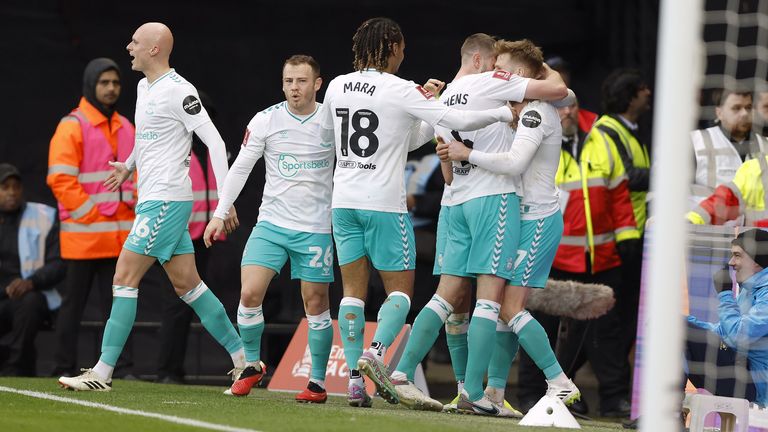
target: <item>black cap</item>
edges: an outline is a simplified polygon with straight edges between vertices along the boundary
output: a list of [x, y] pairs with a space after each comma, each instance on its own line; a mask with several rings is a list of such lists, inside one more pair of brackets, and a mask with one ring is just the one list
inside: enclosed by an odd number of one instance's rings
[[0, 163], [0, 183], [4, 182], [7, 179], [11, 177], [16, 177], [21, 181], [21, 176], [19, 170], [14, 166], [10, 164], [6, 163]]
[[554, 56], [545, 60], [548, 66], [554, 70], [560, 72], [564, 71], [569, 72], [571, 71], [570, 63], [566, 61], [563, 57], [558, 56]]
[[111, 118], [115, 106], [103, 106], [96, 98], [96, 86], [101, 74], [112, 69], [116, 72], [120, 78], [121, 72], [119, 67], [116, 62], [108, 58], [97, 58], [90, 61], [85, 68], [83, 76], [83, 95], [87, 101], [105, 115], [106, 118]]
[[740, 246], [756, 263], [763, 268], [768, 268], [768, 232], [760, 229], [751, 229], [741, 233], [732, 241], [732, 245]]

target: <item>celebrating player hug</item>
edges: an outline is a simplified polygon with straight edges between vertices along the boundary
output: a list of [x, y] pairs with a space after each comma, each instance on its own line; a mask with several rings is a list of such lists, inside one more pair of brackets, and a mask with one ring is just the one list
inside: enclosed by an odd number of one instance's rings
[[[579, 401], [582, 395], [558, 362], [545, 329], [525, 307], [532, 292], [544, 290], [564, 228], [556, 179], [563, 137], [557, 108], [575, 105], [575, 96], [558, 73], [544, 63], [542, 50], [528, 39], [509, 41], [478, 33], [468, 36], [459, 50], [461, 65], [450, 84], [432, 78], [422, 85], [397, 75], [405, 59], [406, 37], [398, 24], [387, 17], [364, 20], [351, 38], [353, 70], [329, 80], [322, 103], [316, 99], [324, 83], [319, 63], [310, 54], [285, 53], [281, 78], [285, 99], [268, 107], [253, 107], [237, 157], [228, 168], [225, 147], [195, 87], [168, 65], [174, 39], [169, 28], [157, 22], [139, 26], [127, 47], [134, 69], [145, 74], [137, 88], [135, 148], [128, 159], [115, 161], [105, 185], [114, 192], [128, 179], [138, 179], [136, 218], [115, 267], [112, 310], [102, 338], [101, 356], [95, 366], [78, 376], [58, 378], [61, 386], [80, 391], [111, 391], [112, 374], [136, 318], [139, 281], [156, 260], [164, 267], [178, 297], [193, 309], [208, 332], [232, 356], [232, 384], [223, 394], [245, 397], [278, 367], [262, 351], [271, 318], [264, 313], [265, 296], [273, 280], [284, 271], [299, 282], [308, 329], [300, 341], [312, 362], [295, 397], [296, 402], [326, 404], [330, 394], [344, 394], [330, 384], [342, 377], [348, 405], [356, 408], [373, 406], [372, 387], [384, 401], [418, 410], [520, 418], [523, 414], [505, 399], [508, 375], [520, 346], [546, 378], [546, 396], [567, 407]], [[198, 275], [189, 230], [193, 197], [189, 171], [193, 133], [208, 147], [209, 159], [217, 184], [218, 202], [202, 237], [207, 248], [231, 236], [240, 224], [234, 206], [258, 208], [258, 218], [242, 251], [235, 329], [222, 304]], [[409, 151], [429, 152], [442, 196], [434, 253], [437, 287], [416, 282], [417, 248], [411, 214], [419, 209], [409, 190]], [[428, 396], [416, 373], [445, 327], [457, 390], [446, 404]], [[266, 167], [262, 197], [240, 197], [260, 158]], [[418, 294], [426, 294], [403, 344], [396, 344]], [[343, 351], [345, 374], [329, 371], [330, 353]], [[372, 271], [378, 272], [384, 293], [370, 290]], [[376, 314], [375, 333], [366, 335], [366, 317]], [[239, 403], [218, 394], [224, 404]]]

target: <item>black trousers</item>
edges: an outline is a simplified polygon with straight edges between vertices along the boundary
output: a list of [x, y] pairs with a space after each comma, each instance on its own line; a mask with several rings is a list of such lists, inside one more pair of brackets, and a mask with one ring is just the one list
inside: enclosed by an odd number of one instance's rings
[[[744, 398], [751, 401], [756, 401], [756, 390], [749, 371], [747, 359], [726, 346], [722, 345], [719, 336], [712, 332], [697, 327], [689, 323], [687, 329], [685, 353], [686, 364], [688, 372], [687, 377], [696, 388], [704, 388], [714, 395], [720, 396]], [[712, 368], [712, 362], [716, 366]]]
[[[183, 379], [186, 373], [184, 366], [190, 325], [195, 314], [193, 310], [175, 294], [174, 289], [161, 289], [163, 301], [163, 308], [159, 339], [158, 365], [157, 374], [159, 379], [167, 377], [179, 380]], [[193, 241], [195, 249], [195, 261], [198, 272], [203, 280], [206, 281], [209, 250], [205, 246], [201, 238]]]
[[[67, 275], [63, 284], [62, 301], [56, 323], [56, 331], [57, 347], [55, 353], [56, 366], [54, 374], [77, 373], [78, 369], [78, 339], [84, 311], [92, 286], [96, 290], [100, 300], [99, 304], [102, 319], [106, 322], [110, 314], [112, 301], [112, 285], [117, 259], [112, 257], [107, 259], [81, 260], [66, 260], [67, 266]], [[125, 372], [125, 368], [132, 364], [130, 350], [123, 351], [116, 366]], [[126, 346], [131, 346], [130, 336]]]
[[45, 296], [37, 291], [29, 291], [20, 298], [14, 299], [4, 298], [0, 300], [0, 344], [7, 354], [4, 361], [0, 360], [3, 375], [36, 376], [36, 361], [35, 338], [44, 321], [50, 316]]
[[[564, 324], [568, 336], [556, 347], [560, 318], [537, 312], [531, 312], [544, 328], [554, 349], [556, 348], [557, 357], [565, 373], [570, 377], [588, 360], [591, 365], [599, 384], [599, 395], [602, 406], [611, 406], [614, 401], [621, 399], [629, 399], [630, 381], [630, 371], [625, 342], [626, 331], [620, 311], [614, 308], [605, 315], [595, 320], [581, 321], [565, 319]], [[520, 401], [539, 400], [546, 391], [545, 377], [525, 352], [521, 349], [518, 381], [518, 397]], [[620, 295], [617, 291], [621, 289], [622, 278], [620, 269], [616, 268], [594, 274], [564, 272], [552, 269], [549, 277], [559, 280], [572, 280], [584, 282], [604, 284], [613, 288], [616, 296]]]
[[622, 274], [621, 289], [617, 291], [616, 302], [615, 307], [621, 316], [624, 327], [624, 341], [628, 355], [635, 343], [637, 335], [638, 313], [641, 284], [643, 245], [642, 237], [635, 245], [636, 250], [632, 253], [633, 259], [629, 262], [623, 262], [621, 269]]

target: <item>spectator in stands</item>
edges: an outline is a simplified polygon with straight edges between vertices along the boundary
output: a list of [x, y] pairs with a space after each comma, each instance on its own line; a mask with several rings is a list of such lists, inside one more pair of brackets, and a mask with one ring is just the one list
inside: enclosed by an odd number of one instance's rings
[[749, 91], [724, 89], [717, 93], [716, 125], [706, 129], [694, 130], [691, 135], [695, 156], [695, 174], [691, 191], [692, 205], [694, 206], [713, 193], [717, 186], [732, 181], [736, 172], [742, 163], [768, 150], [768, 143], [759, 133], [752, 133], [753, 113], [752, 93]]
[[59, 225], [55, 208], [43, 204], [24, 201], [23, 188], [19, 171], [11, 164], [1, 163], [0, 168], [0, 335], [2, 339], [0, 346], [0, 376], [36, 376], [36, 364], [35, 339], [38, 331], [46, 320], [50, 320], [51, 312], [59, 306], [60, 298], [55, 288], [65, 277], [66, 268], [60, 257], [59, 248]]
[[758, 97], [755, 106], [756, 116], [755, 121], [757, 128], [756, 130], [761, 132], [762, 136], [764, 137], [768, 135], [768, 90], [761, 90], [757, 92]]
[[[641, 238], [626, 238], [622, 241], [617, 241], [617, 249], [621, 259], [622, 285], [614, 288], [617, 311], [622, 320], [626, 356], [630, 353], [635, 341], [639, 300], [643, 245], [643, 236], [647, 214], [647, 196], [649, 188], [650, 159], [648, 147], [640, 137], [639, 119], [650, 109], [651, 90], [638, 70], [632, 69], [616, 69], [604, 80], [601, 90], [604, 114], [598, 119], [586, 140], [581, 155], [582, 167], [588, 178], [587, 182], [608, 182], [603, 186], [588, 186], [590, 199], [594, 204], [593, 209], [606, 203], [600, 199], [613, 200], [610, 194], [603, 194], [611, 187], [610, 180], [613, 175], [623, 171], [627, 178], [636, 225]], [[605, 154], [610, 147], [611, 155]], [[617, 240], [622, 235], [616, 232]]]
[[[560, 73], [563, 80], [568, 88], [573, 88], [571, 82], [571, 65], [563, 58], [559, 56], [555, 56], [546, 60], [546, 63], [554, 70]], [[589, 133], [593, 125], [598, 118], [597, 114], [582, 107], [577, 108], [578, 118], [578, 126], [579, 130], [585, 133]]]
[[61, 225], [61, 256], [66, 262], [68, 271], [62, 294], [62, 303], [56, 324], [57, 340], [54, 376], [77, 376], [77, 352], [79, 328], [86, 302], [94, 280], [101, 297], [105, 320], [110, 310], [112, 282], [117, 258], [132, 226], [134, 218], [135, 191], [133, 182], [126, 181], [118, 192], [110, 192], [103, 184], [112, 170], [108, 162], [125, 160], [132, 151], [135, 137], [134, 126], [114, 109], [121, 92], [120, 69], [112, 59], [98, 58], [88, 63], [83, 74], [83, 93], [78, 106], [61, 120], [50, 143], [47, 182], [58, 202]]
[[[688, 361], [688, 377], [695, 386], [705, 388], [716, 395], [746, 398], [764, 407], [768, 406], [768, 232], [760, 229], [751, 229], [741, 233], [731, 243], [731, 256], [727, 265], [713, 276], [713, 283], [719, 302], [717, 323], [703, 322], [692, 316], [688, 316], [689, 330], [686, 357]], [[739, 287], [739, 295], [733, 296], [733, 283], [729, 266], [733, 269], [735, 280]], [[706, 344], [706, 335], [701, 337], [702, 332], [716, 335], [715, 343]], [[717, 368], [713, 368], [705, 362], [717, 357]], [[739, 361], [739, 357], [748, 359], [746, 366], [748, 373], [744, 372], [744, 362]]]
[[688, 221], [694, 224], [722, 225], [728, 223], [746, 226], [768, 227], [768, 201], [764, 192], [768, 190], [768, 176], [764, 176], [763, 172], [768, 172], [768, 155], [745, 161], [738, 169], [730, 182], [719, 185], [711, 195], [703, 200], [691, 211], [687, 215]]

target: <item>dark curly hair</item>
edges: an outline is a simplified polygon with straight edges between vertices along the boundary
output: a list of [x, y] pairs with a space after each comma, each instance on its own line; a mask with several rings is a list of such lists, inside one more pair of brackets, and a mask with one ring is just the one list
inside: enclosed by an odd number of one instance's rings
[[616, 69], [604, 81], [601, 89], [603, 109], [604, 113], [613, 114], [622, 113], [626, 112], [632, 99], [636, 97], [639, 91], [648, 87], [639, 70], [633, 69]]
[[353, 48], [354, 58], [353, 65], [355, 70], [358, 71], [368, 68], [374, 68], [378, 70], [386, 69], [393, 44], [403, 42], [403, 35], [399, 25], [391, 19], [382, 17], [368, 19], [358, 28], [353, 38]]

